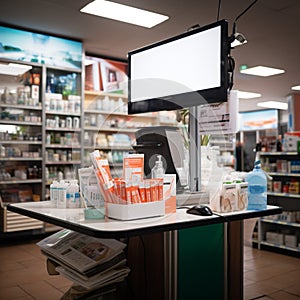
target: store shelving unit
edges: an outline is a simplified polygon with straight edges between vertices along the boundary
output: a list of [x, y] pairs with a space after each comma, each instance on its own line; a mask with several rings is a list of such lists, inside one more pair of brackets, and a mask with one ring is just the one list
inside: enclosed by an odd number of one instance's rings
[[127, 110], [127, 98], [124, 94], [89, 91], [85, 91], [84, 110], [84, 131], [83, 136], [84, 152], [83, 165], [90, 165], [90, 160], [89, 153], [96, 149], [100, 150], [103, 156], [107, 157], [113, 170], [118, 174], [121, 169], [124, 154], [133, 150], [131, 145], [135, 142], [135, 133], [138, 128], [147, 126], [164, 125], [177, 125], [175, 112], [153, 113], [146, 113], [134, 115], [128, 115]]
[[[42, 86], [41, 81], [43, 68], [35, 64], [24, 64], [24, 66], [32, 69], [18, 76], [6, 75], [1, 75], [0, 82], [0, 91], [1, 96], [0, 103], [0, 180], [0, 212], [1, 218], [0, 231], [7, 232], [13, 232], [21, 230], [38, 229], [44, 228], [42, 222], [7, 211], [6, 207], [7, 203], [23, 201], [42, 200], [44, 188], [43, 183], [43, 122], [42, 99]], [[9, 64], [3, 60], [2, 64]], [[34, 83], [33, 77], [36, 78]]]
[[[56, 68], [52, 67], [45, 70], [46, 86], [44, 113], [45, 126], [44, 147], [45, 158], [44, 162], [45, 176], [45, 198], [49, 200], [50, 194], [50, 185], [54, 180], [63, 179], [72, 179], [77, 178], [77, 170], [81, 165], [82, 149], [81, 151], [82, 135], [82, 88], [83, 80], [81, 70]], [[49, 92], [49, 88], [54, 80], [56, 84]]]
[[234, 161], [235, 141], [235, 135], [230, 134], [226, 134], [220, 135], [215, 134], [210, 136], [209, 143], [210, 146], [213, 147], [219, 151], [219, 154], [217, 158], [217, 162], [219, 166], [223, 166], [234, 167]]
[[262, 152], [260, 155], [263, 167], [273, 179], [268, 186], [268, 204], [281, 206], [285, 210], [282, 214], [277, 216], [261, 218], [258, 223], [258, 238], [257, 242], [259, 248], [266, 246], [271, 249], [278, 249], [285, 250], [286, 253], [299, 253], [300, 251], [300, 197], [299, 187], [300, 183], [300, 168], [298, 171], [298, 161], [300, 164], [300, 155], [296, 152]]
[[[0, 143], [1, 147], [0, 160], [0, 184], [1, 194], [0, 200], [1, 208], [0, 212], [1, 218], [0, 232], [15, 232], [23, 230], [33, 230], [48, 231], [56, 229], [42, 222], [7, 211], [6, 205], [13, 202], [32, 201], [41, 201], [49, 199], [49, 186], [53, 179], [57, 179], [60, 171], [65, 180], [67, 175], [74, 179], [81, 164], [82, 150], [81, 146], [82, 132], [82, 75], [80, 69], [51, 67], [39, 64], [25, 64], [34, 68], [21, 76], [1, 75], [0, 94]], [[59, 91], [51, 94], [47, 93], [48, 79], [50, 73], [57, 81], [62, 77], [72, 77], [76, 88], [67, 95], [59, 95]], [[33, 85], [27, 81], [33, 72], [39, 76], [39, 85]], [[36, 98], [32, 99], [32, 89], [38, 90]], [[58, 109], [58, 104], [64, 103], [66, 110]], [[51, 107], [56, 100], [55, 109]], [[51, 95], [58, 97], [54, 100]], [[3, 61], [7, 64], [12, 61]], [[27, 94], [24, 97], [25, 90]]]

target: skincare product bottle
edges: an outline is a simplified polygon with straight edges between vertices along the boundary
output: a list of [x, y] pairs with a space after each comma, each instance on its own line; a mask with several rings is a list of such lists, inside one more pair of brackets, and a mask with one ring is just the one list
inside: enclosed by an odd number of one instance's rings
[[162, 157], [161, 155], [157, 155], [157, 162], [156, 160], [155, 165], [152, 169], [151, 172], [151, 177], [154, 178], [162, 178], [165, 173], [165, 169], [163, 167]]

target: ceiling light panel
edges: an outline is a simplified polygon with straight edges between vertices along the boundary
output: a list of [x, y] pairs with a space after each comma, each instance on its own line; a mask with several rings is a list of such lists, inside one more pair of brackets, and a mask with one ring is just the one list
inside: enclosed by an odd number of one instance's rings
[[296, 85], [298, 86], [294, 86], [290, 89], [295, 90], [300, 90], [300, 85]]
[[165, 21], [170, 18], [168, 16], [144, 10], [113, 2], [104, 0], [95, 0], [84, 7], [80, 10], [81, 12], [98, 16], [115, 20], [149, 28], [151, 28]]
[[258, 98], [262, 96], [260, 93], [249, 92], [243, 91], [238, 91], [238, 98], [243, 99], [247, 99]]
[[285, 70], [273, 68], [272, 67], [260, 66], [256, 66], [254, 67], [248, 68], [240, 70], [240, 73], [245, 74], [259, 76], [266, 77], [275, 75], [285, 73]]
[[286, 103], [281, 102], [277, 101], [267, 101], [265, 102], [256, 103], [258, 104], [256, 105], [260, 107], [271, 108], [283, 110], [287, 110], [288, 108], [288, 104]]

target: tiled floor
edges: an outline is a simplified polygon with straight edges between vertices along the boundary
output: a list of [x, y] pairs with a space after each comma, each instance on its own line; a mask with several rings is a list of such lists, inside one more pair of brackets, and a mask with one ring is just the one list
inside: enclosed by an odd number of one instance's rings
[[267, 299], [286, 300], [293, 300], [300, 299], [300, 259], [298, 258], [266, 251], [254, 249], [245, 245], [244, 250], [244, 300], [254, 299], [267, 300]]
[[[60, 276], [49, 276], [46, 270], [45, 257], [41, 254], [39, 249], [35, 244], [36, 241], [28, 241], [28, 242], [0, 245], [0, 299], [7, 300], [54, 300], [59, 299], [70, 286], [72, 282]], [[244, 300], [259, 299], [293, 300], [300, 299], [300, 259], [266, 251], [261, 251], [245, 245], [244, 266]]]

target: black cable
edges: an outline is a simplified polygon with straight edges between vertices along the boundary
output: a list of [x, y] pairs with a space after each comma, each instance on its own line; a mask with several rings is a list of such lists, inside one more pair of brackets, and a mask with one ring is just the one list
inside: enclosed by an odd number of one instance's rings
[[249, 10], [258, 0], [254, 0], [250, 5], [235, 18], [233, 25], [233, 30], [232, 34], [234, 35], [236, 31], [236, 24], [237, 20]]
[[220, 14], [221, 4], [221, 0], [219, 0], [218, 5], [217, 19], [218, 22], [219, 20]]

